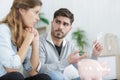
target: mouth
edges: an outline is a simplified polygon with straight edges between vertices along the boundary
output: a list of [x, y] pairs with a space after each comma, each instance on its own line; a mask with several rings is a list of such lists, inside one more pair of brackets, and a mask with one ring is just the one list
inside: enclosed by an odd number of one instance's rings
[[56, 32], [63, 33], [61, 30], [56, 30]]
[[33, 22], [33, 26], [35, 26], [36, 22]]

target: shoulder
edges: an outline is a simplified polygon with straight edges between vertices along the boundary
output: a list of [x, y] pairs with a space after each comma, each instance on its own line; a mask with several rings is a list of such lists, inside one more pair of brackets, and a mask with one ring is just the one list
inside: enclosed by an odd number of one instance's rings
[[67, 44], [71, 46], [75, 46], [74, 42], [70, 40], [66, 39], [65, 38], [66, 44]]
[[40, 34], [39, 40], [40, 44], [40, 48], [45, 47], [47, 42], [47, 34], [45, 33], [41, 35]]
[[46, 41], [47, 37], [47, 35], [49, 34], [45, 33], [41, 35], [40, 36], [39, 40], [42, 41]]
[[3, 23], [4, 24], [0, 24], [0, 32], [4, 32], [5, 33], [6, 32], [10, 32], [9, 26], [7, 24]]
[[11, 32], [7, 24], [0, 24], [0, 42], [7, 44], [7, 43], [11, 43]]
[[70, 51], [74, 51], [76, 48], [75, 44], [73, 44], [75, 43], [67, 39], [64, 40], [66, 41], [65, 46], [66, 48], [72, 50]]

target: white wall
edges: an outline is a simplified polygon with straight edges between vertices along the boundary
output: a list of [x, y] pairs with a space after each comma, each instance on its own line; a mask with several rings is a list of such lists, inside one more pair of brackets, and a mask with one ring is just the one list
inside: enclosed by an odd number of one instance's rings
[[[42, 12], [44, 12], [46, 17], [51, 21], [52, 20], [54, 11], [62, 7], [65, 7], [69, 9], [74, 13], [75, 19], [74, 23], [73, 24], [73, 29], [72, 31], [79, 27], [84, 30], [86, 31], [87, 37], [89, 41], [90, 46], [91, 45], [93, 40], [95, 40], [97, 35], [99, 32], [108, 33], [112, 33], [118, 36], [118, 37], [120, 41], [120, 34], [119, 30], [120, 22], [120, 0], [42, 0], [43, 4], [42, 8]], [[0, 1], [0, 20], [6, 15], [10, 8], [10, 3], [14, 0], [7, 0], [9, 1], [1, 0]], [[71, 38], [71, 33], [69, 33], [68, 38]]]
[[[54, 11], [60, 8], [61, 7], [65, 7], [69, 9], [73, 12], [75, 16], [75, 20], [73, 26], [74, 29], [73, 30], [77, 27], [79, 27], [84, 30], [86, 31], [90, 46], [92, 43], [92, 41], [96, 39], [97, 34], [101, 32], [106, 33], [112, 33], [118, 36], [119, 41], [120, 39], [120, 34], [119, 30], [120, 24], [120, 0], [42, 0], [43, 2], [43, 6], [42, 11], [45, 12], [46, 16], [50, 19], [48, 20], [52, 20], [53, 15]], [[69, 33], [68, 38], [71, 38], [70, 34]]]
[[8, 1], [4, 0], [0, 0], [0, 20], [2, 20], [8, 13], [10, 9], [10, 7], [12, 4], [13, 0], [6, 0]]

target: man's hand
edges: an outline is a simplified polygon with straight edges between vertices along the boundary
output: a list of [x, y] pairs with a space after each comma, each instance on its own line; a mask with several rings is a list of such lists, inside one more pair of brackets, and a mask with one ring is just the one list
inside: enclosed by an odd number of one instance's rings
[[93, 51], [92, 56], [97, 57], [100, 55], [103, 49], [103, 46], [98, 42], [96, 40], [93, 44]]
[[77, 50], [75, 51], [69, 55], [67, 59], [70, 64], [72, 64], [76, 63], [82, 59], [86, 58], [87, 56], [87, 54], [85, 52], [83, 55], [79, 56], [79, 50]]

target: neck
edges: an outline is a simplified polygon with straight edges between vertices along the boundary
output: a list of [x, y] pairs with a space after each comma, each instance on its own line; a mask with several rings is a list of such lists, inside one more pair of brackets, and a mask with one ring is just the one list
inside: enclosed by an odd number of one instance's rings
[[63, 39], [59, 39], [54, 37], [55, 36], [52, 36], [52, 40], [55, 45], [60, 46], [61, 46], [61, 45], [63, 41]]

